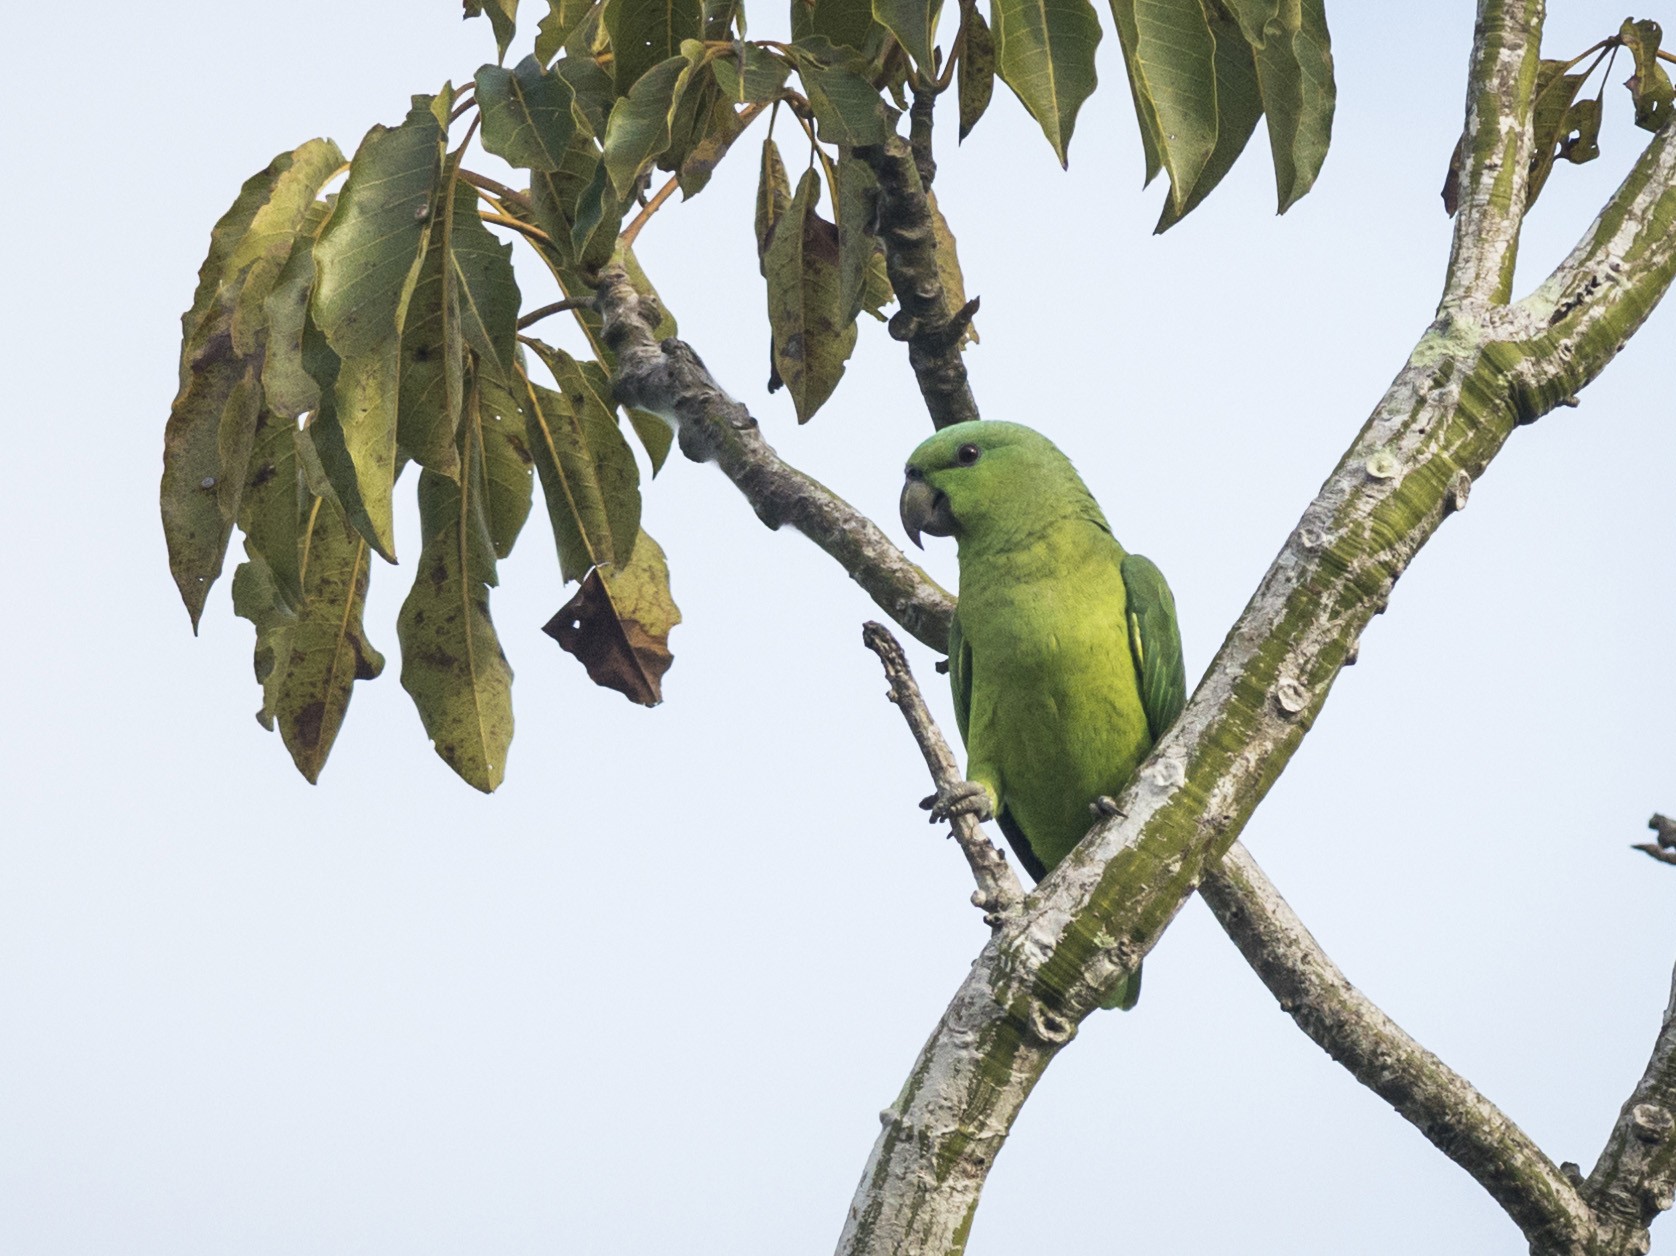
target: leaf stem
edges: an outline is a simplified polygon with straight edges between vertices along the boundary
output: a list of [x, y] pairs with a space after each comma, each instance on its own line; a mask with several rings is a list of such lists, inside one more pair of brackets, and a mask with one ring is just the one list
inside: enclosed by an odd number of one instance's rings
[[519, 317], [516, 323], [516, 329], [521, 330], [551, 315], [589, 307], [590, 302], [566, 299], [544, 305]]
[[539, 228], [507, 215], [480, 210], [479, 215], [484, 221], [511, 228], [548, 247], [557, 247], [550, 236]]

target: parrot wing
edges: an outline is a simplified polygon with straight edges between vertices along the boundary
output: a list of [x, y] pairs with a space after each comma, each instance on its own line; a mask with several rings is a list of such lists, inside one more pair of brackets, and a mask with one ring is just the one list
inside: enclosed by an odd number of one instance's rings
[[1173, 596], [1160, 570], [1144, 556], [1129, 554], [1122, 560], [1121, 573], [1126, 588], [1128, 632], [1142, 703], [1152, 738], [1156, 741], [1180, 713], [1186, 698], [1185, 669]]
[[[948, 664], [957, 726], [964, 742], [967, 738], [970, 715], [973, 666], [971, 648], [965, 644], [958, 611], [951, 617]], [[1008, 810], [1003, 799], [995, 819], [1026, 872], [1037, 882], [1046, 875], [1046, 867], [1036, 855], [1022, 829]]]

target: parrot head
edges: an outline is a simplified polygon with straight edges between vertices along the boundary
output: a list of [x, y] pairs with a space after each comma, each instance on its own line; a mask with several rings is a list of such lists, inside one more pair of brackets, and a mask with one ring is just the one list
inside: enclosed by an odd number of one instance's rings
[[973, 539], [987, 535], [999, 540], [998, 533], [1022, 533], [1062, 517], [1091, 514], [1104, 527], [1104, 520], [1068, 459], [1045, 436], [1023, 425], [1001, 421], [979, 420], [950, 425], [920, 444], [908, 459], [899, 507], [904, 530], [922, 548], [921, 534]]

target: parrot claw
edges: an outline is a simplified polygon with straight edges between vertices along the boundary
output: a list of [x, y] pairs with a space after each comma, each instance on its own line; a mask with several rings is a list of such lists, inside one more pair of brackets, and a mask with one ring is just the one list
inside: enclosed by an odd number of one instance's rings
[[1090, 814], [1097, 819], [1108, 818], [1122, 814], [1115, 799], [1108, 795], [1098, 795], [1089, 806]]
[[930, 823], [951, 820], [956, 816], [964, 814], [971, 815], [980, 822], [992, 819], [993, 813], [987, 789], [978, 782], [966, 780], [921, 800], [920, 807], [930, 813]]

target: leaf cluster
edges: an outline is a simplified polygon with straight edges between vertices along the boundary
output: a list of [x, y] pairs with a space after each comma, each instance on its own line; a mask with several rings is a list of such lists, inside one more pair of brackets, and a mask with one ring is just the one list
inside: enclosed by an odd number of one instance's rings
[[[1021, 99], [1063, 162], [1078, 109], [1095, 87], [1093, 53], [1101, 31], [1090, 0], [993, 0], [987, 20], [969, 0], [943, 11], [941, 0], [790, 0], [791, 41], [748, 40], [742, 0], [547, 0], [528, 56], [505, 64], [518, 34], [519, 0], [464, 0], [464, 16], [489, 18], [498, 56], [463, 88], [416, 96], [399, 124], [373, 126], [348, 160], [330, 140], [310, 140], [252, 177], [217, 224], [183, 328], [179, 390], [166, 428], [162, 508], [172, 570], [195, 626], [236, 528], [246, 551], [234, 579], [235, 610], [255, 625], [263, 724], [277, 728], [303, 775], [315, 780], [341, 727], [356, 680], [376, 678], [384, 663], [361, 624], [373, 557], [395, 562], [394, 485], [412, 463], [422, 532], [416, 572], [397, 624], [402, 679], [439, 754], [469, 783], [488, 791], [500, 783], [512, 734], [511, 675], [490, 611], [490, 592], [540, 489], [564, 580], [580, 587], [547, 627], [595, 680], [647, 705], [658, 703], [677, 612], [662, 552], [640, 526], [642, 477], [630, 430], [655, 475], [673, 445], [665, 418], [616, 404], [613, 357], [590, 299], [604, 267], [625, 267], [645, 296], [654, 295], [633, 254], [634, 239], [673, 194], [697, 195], [749, 125], [766, 115], [754, 218], [771, 336], [769, 389], [786, 388], [800, 422], [810, 419], [835, 391], [857, 342], [862, 313], [882, 320], [895, 297], [878, 228], [882, 193], [868, 156], [895, 139], [901, 113], [914, 109], [917, 183], [945, 308], [963, 343], [975, 341], [953, 233], [930, 190], [930, 105], [952, 87], [964, 138], [988, 111], [997, 76]], [[1172, 188], [1161, 229], [1191, 210], [1226, 172], [1261, 116], [1268, 116], [1282, 209], [1310, 186], [1325, 152], [1334, 94], [1321, 0], [1115, 0], [1112, 6], [1147, 154], [1149, 177], [1166, 169]], [[523, 238], [564, 298], [527, 311], [504, 232]], [[591, 352], [575, 357], [526, 334], [537, 319], [570, 311]], [[773, 134], [783, 113], [807, 147], [795, 179]], [[466, 164], [475, 146], [515, 171], [514, 187]]]

